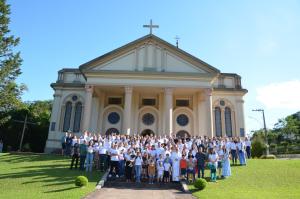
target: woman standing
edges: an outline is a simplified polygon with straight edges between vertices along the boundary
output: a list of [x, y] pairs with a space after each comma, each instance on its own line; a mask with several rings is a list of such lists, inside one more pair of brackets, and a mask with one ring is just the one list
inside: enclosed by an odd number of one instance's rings
[[94, 153], [93, 145], [93, 141], [90, 141], [87, 148], [86, 164], [86, 169], [87, 173], [89, 171], [91, 172], [92, 171], [93, 161], [93, 156], [94, 158], [93, 151]]
[[125, 172], [126, 182], [130, 182], [132, 179], [132, 173], [133, 163], [133, 159], [130, 153], [130, 149], [128, 149], [127, 154], [125, 156]]
[[224, 153], [223, 159], [223, 163], [222, 176], [225, 178], [229, 176], [231, 176], [231, 172], [230, 161], [231, 158], [229, 152], [224, 144], [222, 148]]
[[141, 182], [140, 177], [141, 179], [141, 172], [143, 160], [141, 156], [141, 153], [139, 152], [137, 152], [137, 155], [135, 159], [135, 174], [136, 182], [140, 183]]
[[214, 148], [211, 148], [210, 151], [209, 158], [208, 156], [210, 170], [210, 174], [211, 180], [212, 182], [216, 182], [216, 171], [217, 167], [218, 157], [217, 153], [216, 153]]
[[242, 140], [240, 138], [239, 141], [237, 145], [238, 149], [238, 152], [240, 165], [246, 165], [245, 150], [245, 146]]

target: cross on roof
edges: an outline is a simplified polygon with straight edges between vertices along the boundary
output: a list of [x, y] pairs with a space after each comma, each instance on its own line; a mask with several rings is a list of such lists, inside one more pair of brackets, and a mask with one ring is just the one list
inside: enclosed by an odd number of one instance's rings
[[152, 28], [159, 28], [159, 26], [158, 25], [154, 25], [152, 24], [152, 20], [151, 18], [150, 23], [149, 25], [143, 25], [144, 28], [149, 28], [150, 30], [150, 34], [152, 34]]

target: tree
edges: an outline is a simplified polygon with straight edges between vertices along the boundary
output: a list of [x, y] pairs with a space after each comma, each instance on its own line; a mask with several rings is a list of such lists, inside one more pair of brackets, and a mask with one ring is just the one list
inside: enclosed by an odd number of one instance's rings
[[11, 117], [4, 125], [0, 126], [0, 136], [4, 141], [4, 149], [7, 150], [7, 147], [10, 146], [11, 150], [18, 150], [20, 141], [23, 123], [19, 121], [24, 121], [26, 114], [28, 117], [28, 121], [31, 122], [27, 124], [25, 131], [23, 143], [23, 147], [28, 146], [29, 150], [35, 152], [43, 152], [47, 138], [49, 125], [49, 121], [51, 112], [52, 102], [51, 100], [39, 101], [29, 102], [23, 103], [22, 108], [12, 110], [8, 113]]
[[19, 43], [19, 38], [14, 37], [14, 36], [9, 34], [10, 32], [8, 25], [9, 25], [10, 21], [9, 17], [10, 13], [10, 6], [6, 2], [6, 0], [0, 0], [0, 97], [0, 125], [7, 121], [9, 117], [8, 112], [21, 105], [20, 97], [24, 89], [26, 89], [25, 84], [18, 85], [15, 81], [17, 77], [21, 74], [20, 66], [22, 62], [22, 60], [20, 56], [20, 52], [15, 52], [14, 49]]

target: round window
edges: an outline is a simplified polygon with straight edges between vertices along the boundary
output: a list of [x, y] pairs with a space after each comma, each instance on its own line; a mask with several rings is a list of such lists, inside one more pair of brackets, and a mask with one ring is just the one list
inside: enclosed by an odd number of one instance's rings
[[72, 95], [72, 100], [75, 101], [77, 101], [78, 98], [75, 94], [73, 97]]
[[155, 120], [154, 116], [150, 113], [147, 113], [143, 115], [142, 120], [145, 125], [152, 125], [153, 124]]
[[179, 114], [176, 120], [178, 124], [178, 125], [182, 126], [186, 126], [189, 122], [189, 121], [188, 117], [184, 114], [180, 114], [180, 116]]
[[220, 103], [221, 106], [224, 106], [225, 105], [225, 101], [223, 100], [221, 100]]
[[120, 118], [119, 114], [115, 112], [111, 112], [108, 116], [108, 120], [111, 124], [115, 124], [119, 122]]

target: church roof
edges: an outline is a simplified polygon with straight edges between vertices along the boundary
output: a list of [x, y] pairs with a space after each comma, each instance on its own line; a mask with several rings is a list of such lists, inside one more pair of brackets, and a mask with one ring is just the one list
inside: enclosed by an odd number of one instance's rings
[[119, 53], [126, 50], [126, 49], [134, 47], [137, 45], [146, 41], [151, 41], [151, 40], [159, 43], [171, 49], [185, 57], [186, 57], [197, 63], [202, 65], [205, 66], [207, 71], [211, 73], [215, 73], [217, 74], [221, 72], [216, 68], [212, 66], [198, 58], [177, 47], [162, 39], [152, 34], [149, 34], [142, 37], [116, 49], [100, 56], [79, 66], [80, 71], [84, 72], [94, 66], [99, 62], [104, 59], [109, 59], [109, 57], [111, 57], [115, 54]]

